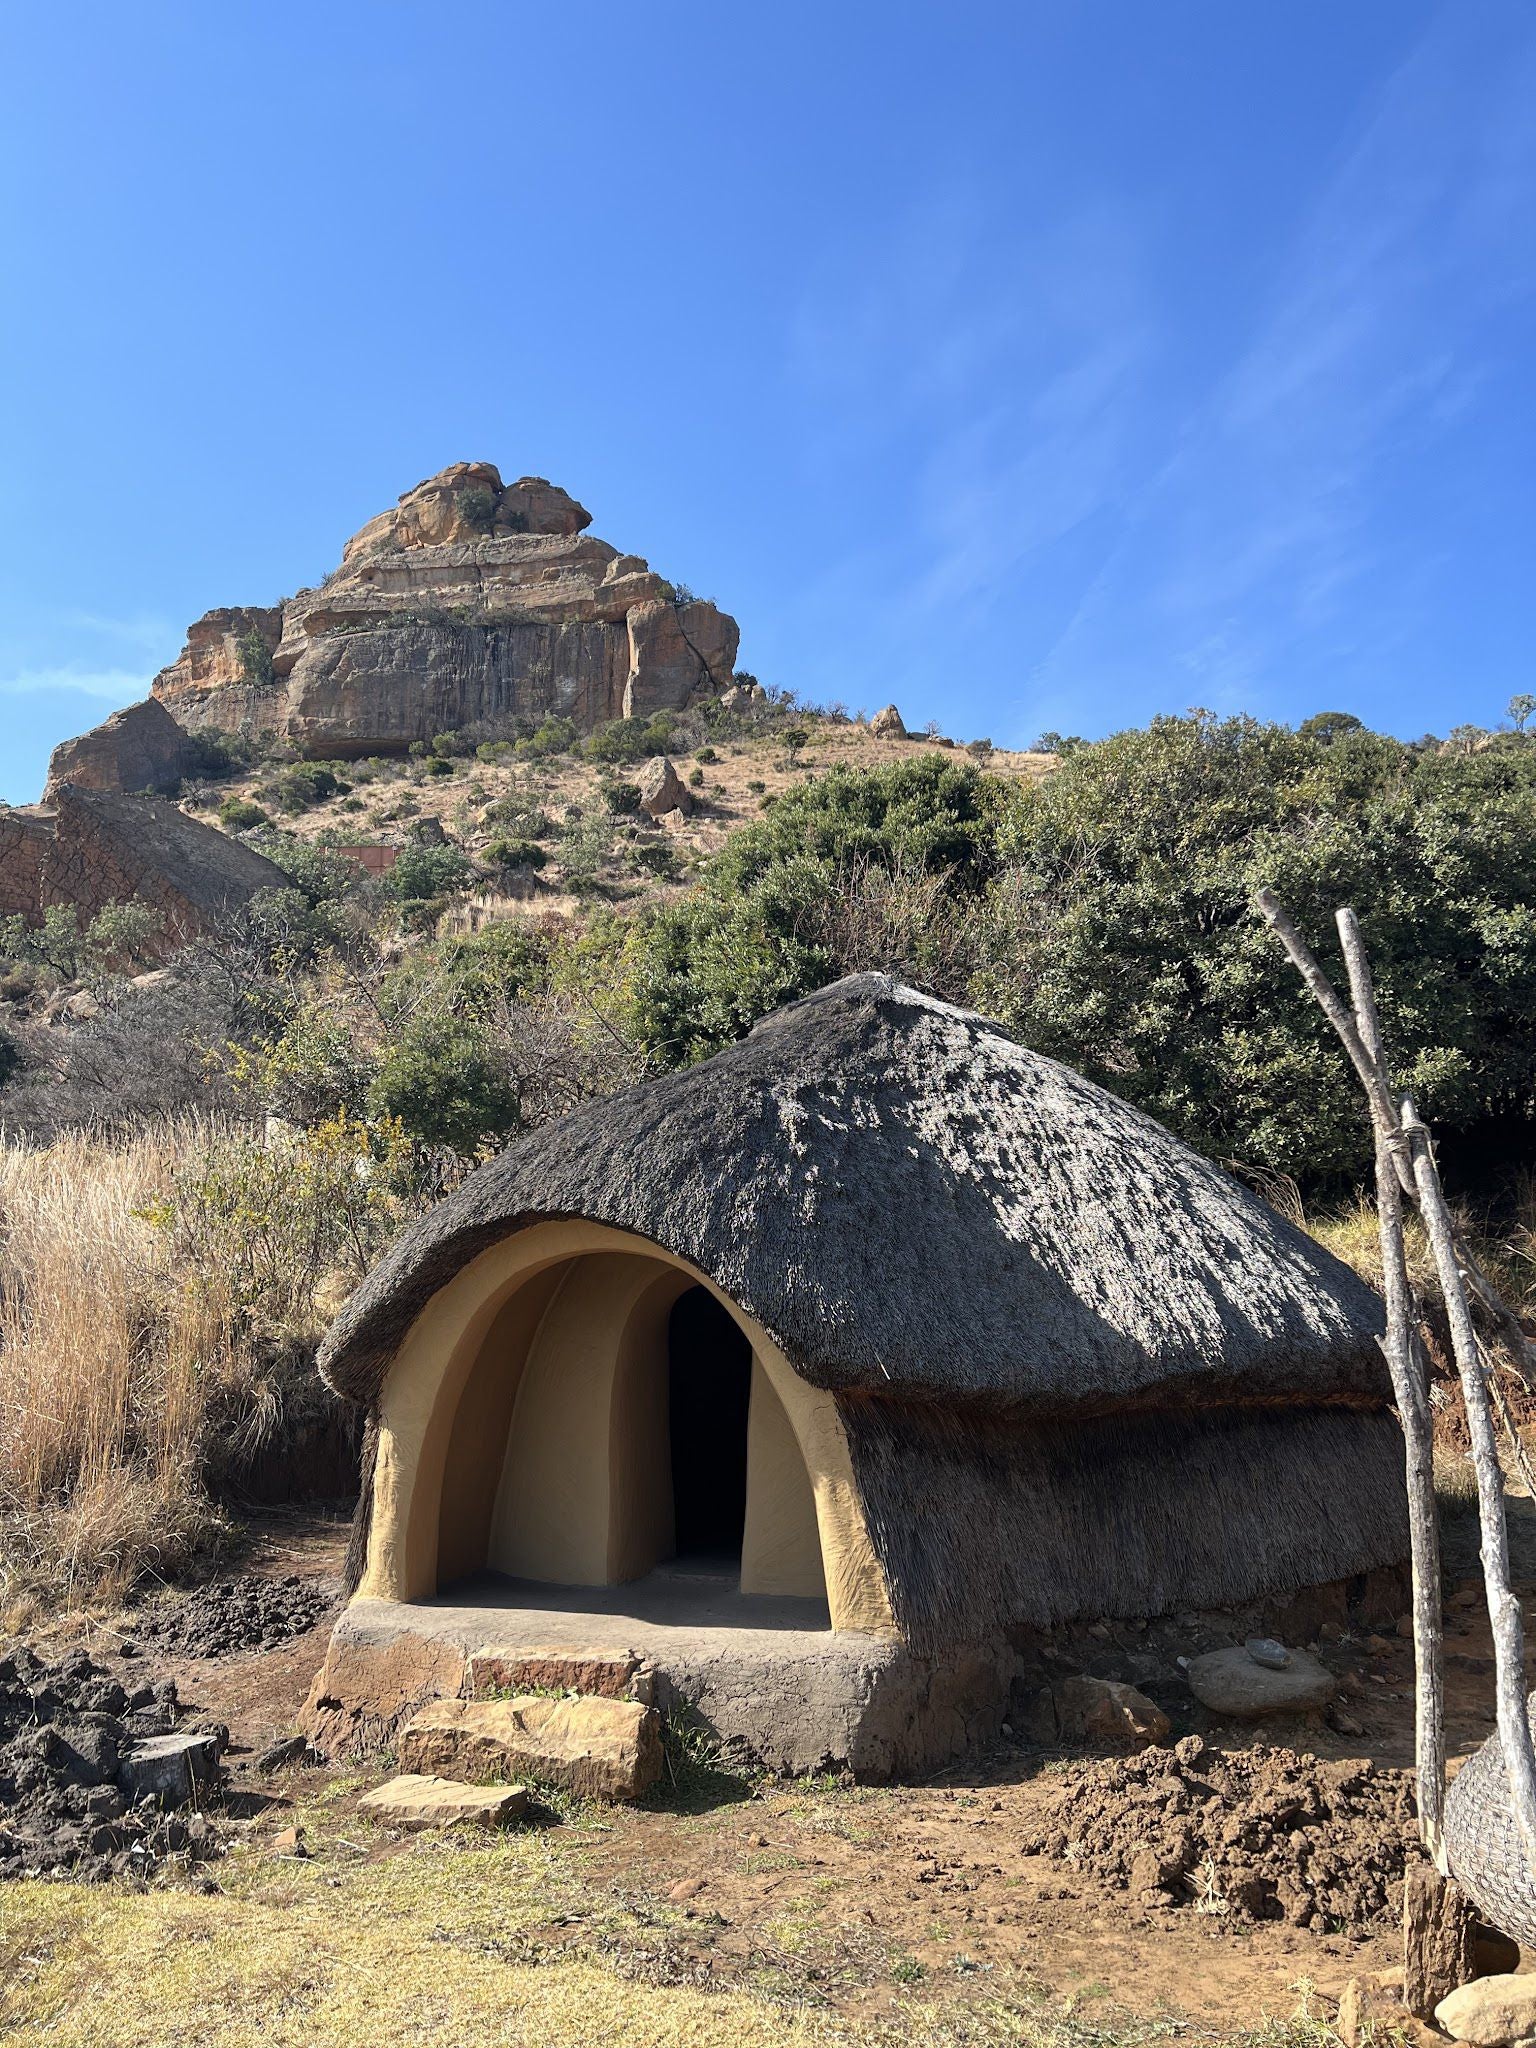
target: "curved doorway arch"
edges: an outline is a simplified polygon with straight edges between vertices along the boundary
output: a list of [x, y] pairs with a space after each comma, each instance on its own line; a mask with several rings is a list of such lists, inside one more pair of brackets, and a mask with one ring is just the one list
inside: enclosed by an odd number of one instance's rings
[[889, 1598], [865, 1523], [834, 1398], [800, 1380], [765, 1333], [701, 1274], [658, 1246], [602, 1226], [573, 1221], [532, 1226], [482, 1252], [431, 1298], [403, 1339], [381, 1396], [372, 1521], [360, 1595], [410, 1601], [483, 1567], [559, 1585], [610, 1585], [643, 1575], [676, 1549], [676, 1507], [672, 1471], [670, 1317], [682, 1296], [700, 1289], [738, 1328], [750, 1352], [740, 1584], [743, 1591], [825, 1597], [834, 1627], [894, 1633]]

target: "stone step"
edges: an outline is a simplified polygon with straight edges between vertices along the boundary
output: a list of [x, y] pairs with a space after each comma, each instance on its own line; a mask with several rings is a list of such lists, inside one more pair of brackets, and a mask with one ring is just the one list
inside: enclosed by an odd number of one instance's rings
[[441, 1700], [426, 1706], [406, 1725], [398, 1741], [401, 1767], [419, 1773], [437, 1773], [477, 1781], [526, 1775], [576, 1794], [610, 1800], [638, 1799], [660, 1776], [663, 1761], [659, 1718], [654, 1709], [633, 1701], [608, 1698], [527, 1696], [510, 1699]]
[[373, 1818], [410, 1829], [460, 1823], [490, 1827], [504, 1826], [524, 1815], [530, 1795], [522, 1785], [474, 1785], [433, 1775], [411, 1773], [398, 1776], [361, 1797], [359, 1807]]

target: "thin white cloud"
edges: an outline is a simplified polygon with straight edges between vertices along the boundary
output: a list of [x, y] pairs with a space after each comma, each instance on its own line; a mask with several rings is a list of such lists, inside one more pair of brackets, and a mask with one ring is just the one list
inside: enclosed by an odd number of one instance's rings
[[1245, 347], [1174, 433], [1172, 450], [1135, 495], [1115, 548], [1036, 673], [1043, 695], [1075, 689], [1102, 705], [1107, 686], [1184, 674], [1211, 679], [1211, 703], [1236, 691], [1252, 705], [1291, 662], [1333, 672], [1370, 653], [1360, 631], [1369, 588], [1381, 586], [1374, 633], [1412, 635], [1423, 575], [1434, 563], [1433, 521], [1407, 557], [1394, 516], [1394, 500], [1429, 445], [1455, 431], [1498, 390], [1498, 324], [1509, 306], [1536, 289], [1528, 222], [1536, 205], [1536, 156], [1528, 114], [1536, 77], [1536, 35], [1487, 35], [1487, 14], [1449, 11], [1386, 82], [1312, 205]]
[[25, 669], [0, 677], [0, 695], [15, 696], [71, 692], [120, 704], [129, 703], [148, 694], [151, 677], [146, 673], [120, 669], [91, 669], [73, 666]]

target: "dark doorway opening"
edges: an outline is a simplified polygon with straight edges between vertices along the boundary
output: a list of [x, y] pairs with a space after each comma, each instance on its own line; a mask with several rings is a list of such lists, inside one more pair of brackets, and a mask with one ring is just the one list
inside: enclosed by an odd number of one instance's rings
[[752, 1361], [750, 1344], [728, 1312], [703, 1287], [694, 1287], [677, 1299], [669, 1320], [669, 1408], [676, 1556], [740, 1564], [746, 1500], [747, 1430]]

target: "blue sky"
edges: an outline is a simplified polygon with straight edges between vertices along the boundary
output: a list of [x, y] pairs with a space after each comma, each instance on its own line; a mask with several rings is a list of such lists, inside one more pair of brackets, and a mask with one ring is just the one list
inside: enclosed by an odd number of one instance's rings
[[1292, 719], [1339, 707], [1405, 735], [1497, 719], [1512, 692], [1535, 687], [1536, 10], [1522, 0], [1094, 1], [1026, 4], [514, 7], [395, 0], [113, 5], [0, 10], [0, 796], [35, 798], [50, 745], [141, 693], [195, 616], [217, 603], [271, 602], [333, 566], [346, 536], [424, 474], [471, 456], [555, 478], [593, 509], [595, 531], [732, 609], [743, 625], [742, 664], [777, 685], [1019, 745], [1047, 727], [1095, 734], [1196, 704]]

